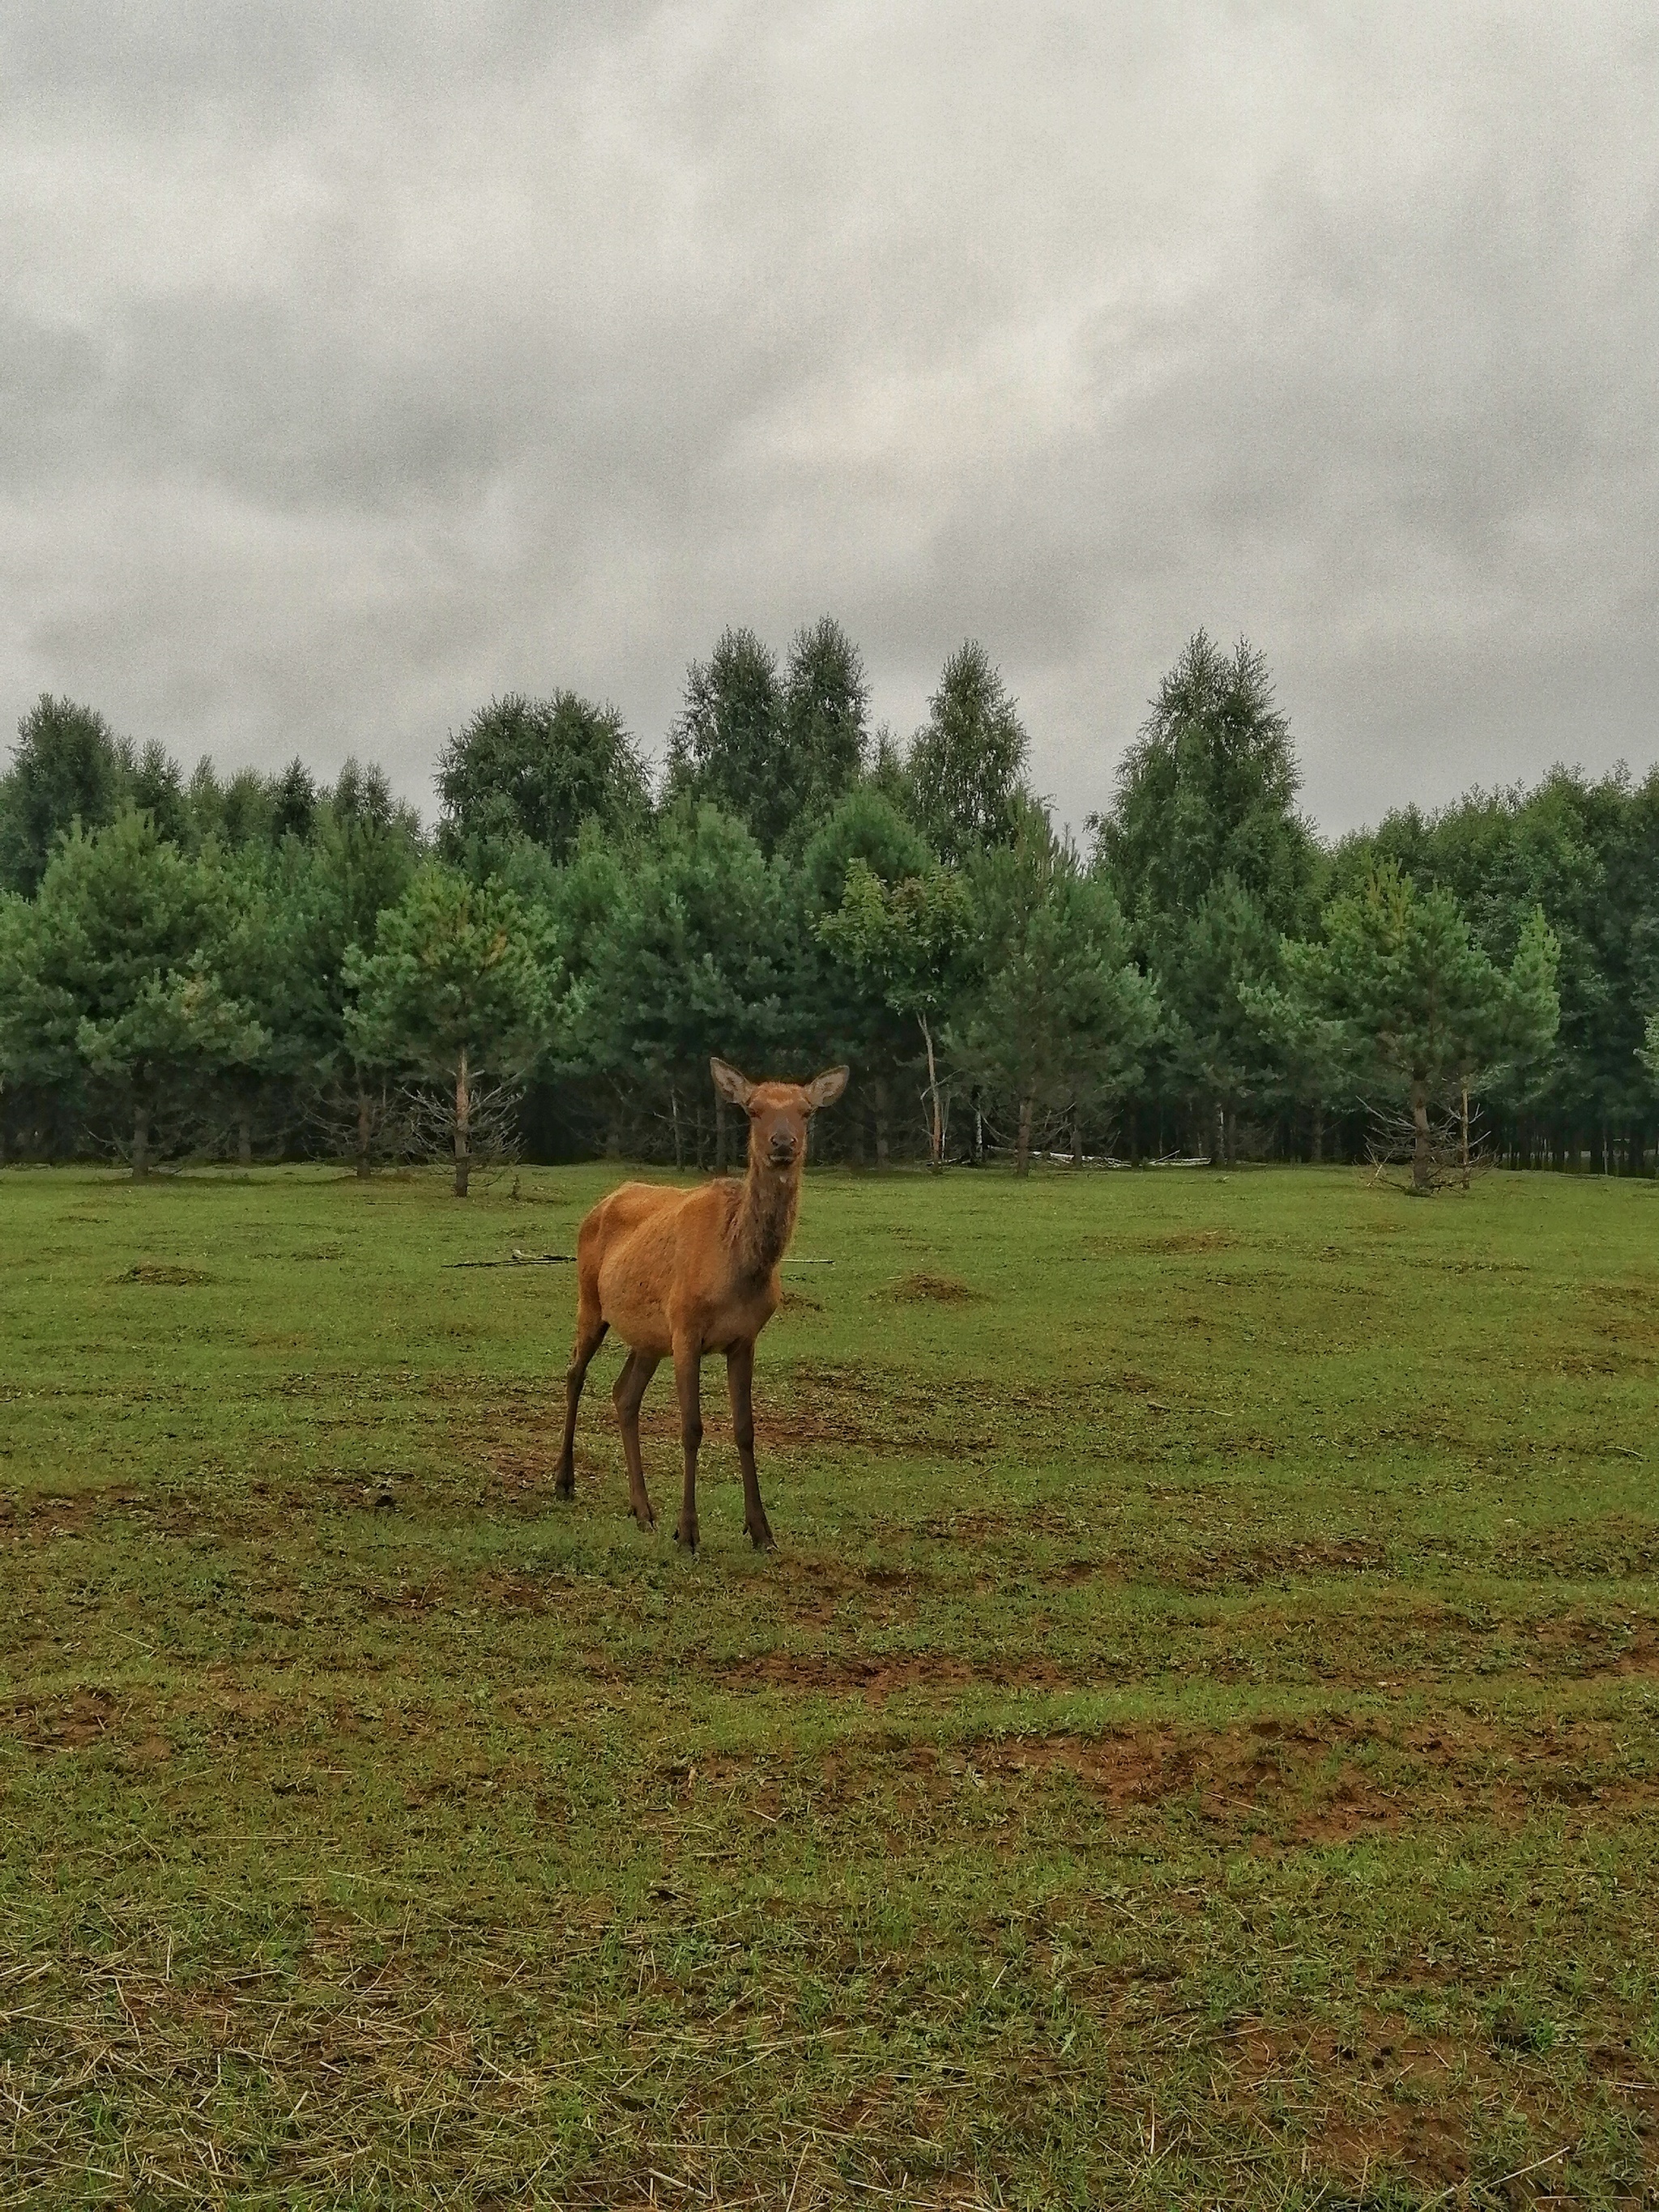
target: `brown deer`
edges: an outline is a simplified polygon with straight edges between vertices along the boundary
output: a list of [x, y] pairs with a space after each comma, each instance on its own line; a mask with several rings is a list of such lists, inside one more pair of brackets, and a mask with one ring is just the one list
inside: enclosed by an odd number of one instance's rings
[[556, 1489], [567, 1499], [574, 1491], [574, 1443], [580, 1399], [587, 1368], [610, 1328], [615, 1327], [629, 1352], [612, 1392], [622, 1433], [632, 1510], [641, 1529], [654, 1528], [656, 1520], [644, 1480], [639, 1433], [640, 1405], [657, 1366], [672, 1355], [680, 1410], [684, 1462], [683, 1498], [676, 1539], [695, 1552], [698, 1540], [695, 1479], [701, 1438], [701, 1358], [723, 1351], [744, 1487], [745, 1528], [757, 1549], [775, 1545], [756, 1476], [751, 1392], [755, 1340], [781, 1302], [779, 1267], [795, 1227], [810, 1117], [840, 1097], [849, 1076], [844, 1065], [823, 1073], [805, 1086], [778, 1082], [753, 1083], [716, 1058], [710, 1066], [718, 1093], [750, 1116], [748, 1168], [743, 1182], [722, 1177], [690, 1192], [630, 1182], [617, 1188], [588, 1213], [578, 1231], [578, 1323], [568, 1376], [566, 1421]]

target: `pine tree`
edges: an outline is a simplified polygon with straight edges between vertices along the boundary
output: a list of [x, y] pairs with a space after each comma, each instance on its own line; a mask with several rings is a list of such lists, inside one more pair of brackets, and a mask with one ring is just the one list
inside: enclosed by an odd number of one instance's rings
[[455, 1196], [467, 1197], [472, 1159], [471, 1127], [474, 1097], [482, 1079], [512, 1079], [526, 1070], [546, 1041], [550, 1016], [547, 953], [538, 927], [514, 895], [493, 884], [477, 885], [443, 863], [428, 862], [417, 871], [399, 901], [380, 914], [372, 955], [355, 946], [347, 953], [343, 975], [356, 999], [346, 1018], [347, 1041], [365, 1065], [404, 1063], [422, 1079], [444, 1084], [454, 1103], [448, 1124], [453, 1157]]
[[1158, 1022], [1157, 991], [1132, 960], [1129, 933], [1109, 884], [1082, 868], [1073, 847], [1056, 836], [1044, 811], [1032, 802], [1023, 810], [1012, 844], [979, 854], [969, 873], [978, 929], [981, 981], [954, 1030], [964, 1060], [1012, 1098], [1017, 1109], [1016, 1169], [1027, 1173], [1036, 1115], [1114, 1098], [1135, 1079]]
[[1478, 946], [1456, 901], [1443, 889], [1419, 894], [1411, 878], [1389, 861], [1376, 866], [1360, 894], [1333, 902], [1325, 912], [1323, 942], [1287, 944], [1285, 956], [1291, 983], [1310, 1008], [1344, 1024], [1353, 1043], [1355, 1061], [1405, 1085], [1414, 1127], [1413, 1187], [1425, 1191], [1431, 1182], [1428, 1106], [1437, 1092], [1453, 1082], [1473, 1087], [1483, 1073], [1538, 1059], [1555, 1036], [1559, 1013], [1556, 941], [1540, 910], [1529, 919], [1507, 972]]

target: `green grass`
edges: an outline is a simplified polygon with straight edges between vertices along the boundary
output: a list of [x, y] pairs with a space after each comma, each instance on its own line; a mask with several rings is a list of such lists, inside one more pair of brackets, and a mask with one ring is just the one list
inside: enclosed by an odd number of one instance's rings
[[719, 1362], [706, 1367], [702, 1554], [674, 1552], [677, 1444], [665, 1376], [647, 1399], [646, 1457], [665, 1533], [643, 1538], [628, 1518], [606, 1347], [589, 1380], [573, 1507], [551, 1494], [574, 1289], [571, 1269], [446, 1270], [451, 1260], [568, 1250], [607, 1173], [532, 1170], [457, 1204], [434, 1178], [356, 1183], [313, 1170], [189, 1176], [139, 1189], [102, 1172], [9, 1170], [0, 1178], [0, 2193], [7, 2205], [596, 2205], [1607, 2206], [1659, 2202], [1659, 1187], [1494, 1176], [1471, 1194], [1417, 1203], [1346, 1171], [809, 1179], [786, 1309], [761, 1344], [756, 1392], [763, 1485], [781, 1550], [748, 1547]]

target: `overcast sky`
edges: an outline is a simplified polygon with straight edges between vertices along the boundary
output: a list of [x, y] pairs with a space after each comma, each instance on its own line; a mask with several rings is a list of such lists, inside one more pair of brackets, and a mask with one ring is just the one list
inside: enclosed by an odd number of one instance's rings
[[645, 745], [659, 750], [690, 660], [735, 622], [775, 642], [827, 611], [861, 644], [879, 717], [908, 733], [951, 648], [971, 634], [998, 661], [1032, 732], [1036, 781], [1073, 823], [1103, 803], [1158, 676], [1199, 625], [1264, 650], [1302, 751], [1308, 809], [1328, 831], [1577, 759], [1591, 769], [1659, 758], [1659, 12], [1650, 0], [1376, 0], [1288, 5], [1039, 0], [580, 6], [386, 0], [4, 0], [0, 35], [0, 727], [47, 688], [101, 707], [121, 731], [228, 765], [375, 757], [428, 809], [436, 749], [493, 692], [572, 687], [615, 702]]

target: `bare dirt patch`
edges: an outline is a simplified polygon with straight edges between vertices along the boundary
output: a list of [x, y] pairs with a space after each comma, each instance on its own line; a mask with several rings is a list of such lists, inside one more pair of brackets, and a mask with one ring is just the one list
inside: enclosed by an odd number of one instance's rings
[[1322, 2024], [1291, 2029], [1253, 2021], [1237, 2023], [1224, 2033], [1215, 2063], [1217, 2101], [1246, 2106], [1264, 2122], [1275, 2106], [1299, 2104], [1314, 2083], [1328, 2099], [1332, 2085], [1340, 2085], [1340, 2101], [1322, 2136], [1320, 2163], [1331, 2183], [1358, 2181], [1362, 2191], [1378, 2170], [1401, 2167], [1417, 2182], [1453, 2191], [1469, 2178], [1472, 2108], [1498, 2087], [1492, 2069], [1478, 2066], [1467, 2043], [1425, 2034], [1373, 2013], [1345, 2033]]
[[868, 1702], [878, 1703], [892, 1695], [914, 1689], [963, 1688], [970, 1686], [1063, 1689], [1073, 1685], [1062, 1670], [1040, 1660], [1015, 1666], [977, 1666], [960, 1659], [938, 1654], [860, 1656], [821, 1652], [774, 1652], [722, 1671], [722, 1679], [740, 1686], [780, 1686], [799, 1691], [820, 1691], [836, 1694], [861, 1694]]
[[119, 1285], [185, 1286], [209, 1285], [217, 1279], [206, 1271], [186, 1266], [167, 1263], [135, 1263], [112, 1279]]
[[524, 1574], [507, 1572], [482, 1574], [471, 1586], [472, 1601], [489, 1609], [512, 1612], [544, 1613], [551, 1603], [548, 1585], [533, 1581]]
[[1242, 1547], [1206, 1547], [1186, 1557], [1162, 1560], [1157, 1568], [1158, 1579], [1185, 1591], [1205, 1592], [1231, 1587], [1249, 1587], [1294, 1576], [1317, 1576], [1380, 1571], [1386, 1562], [1382, 1546], [1370, 1540], [1358, 1537], [1261, 1542]]
[[81, 1535], [94, 1525], [108, 1503], [107, 1492], [95, 1492], [71, 1493], [17, 1493], [0, 1497], [0, 1540], [40, 1541], [54, 1538]]
[[1516, 1827], [1552, 1808], [1619, 1814], [1659, 1806], [1659, 1774], [1614, 1771], [1621, 1753], [1608, 1726], [1582, 1728], [1566, 1735], [1509, 1731], [1452, 1717], [1396, 1732], [1325, 1715], [1299, 1721], [1271, 1718], [1205, 1733], [1167, 1727], [1116, 1729], [1094, 1738], [1060, 1733], [973, 1746], [968, 1753], [982, 1773], [1017, 1778], [1068, 1774], [1115, 1809], [1162, 1807], [1181, 1799], [1206, 1823], [1235, 1831], [1255, 1829], [1263, 1841], [1297, 1845], [1339, 1844], [1434, 1818], [1469, 1817]]
[[983, 1302], [986, 1295], [957, 1277], [922, 1271], [906, 1274], [876, 1294], [898, 1303], [934, 1303], [957, 1305]]
[[1258, 1814], [1299, 1842], [1342, 1842], [1364, 1831], [1400, 1826], [1402, 1809], [1395, 1798], [1361, 1775], [1345, 1753], [1347, 1731], [1335, 1723], [1325, 1730], [1268, 1722], [1217, 1734], [1193, 1736], [1166, 1729], [1133, 1730], [1092, 1740], [1063, 1736], [1024, 1740], [981, 1756], [981, 1767], [1017, 1775], [1068, 1771], [1115, 1808], [1160, 1805], [1177, 1797], [1188, 1798], [1200, 1817], [1236, 1828], [1242, 1814]]
[[116, 1713], [113, 1695], [100, 1689], [86, 1688], [53, 1696], [17, 1699], [0, 1712], [7, 1729], [33, 1750], [78, 1749], [99, 1740], [110, 1727]]

